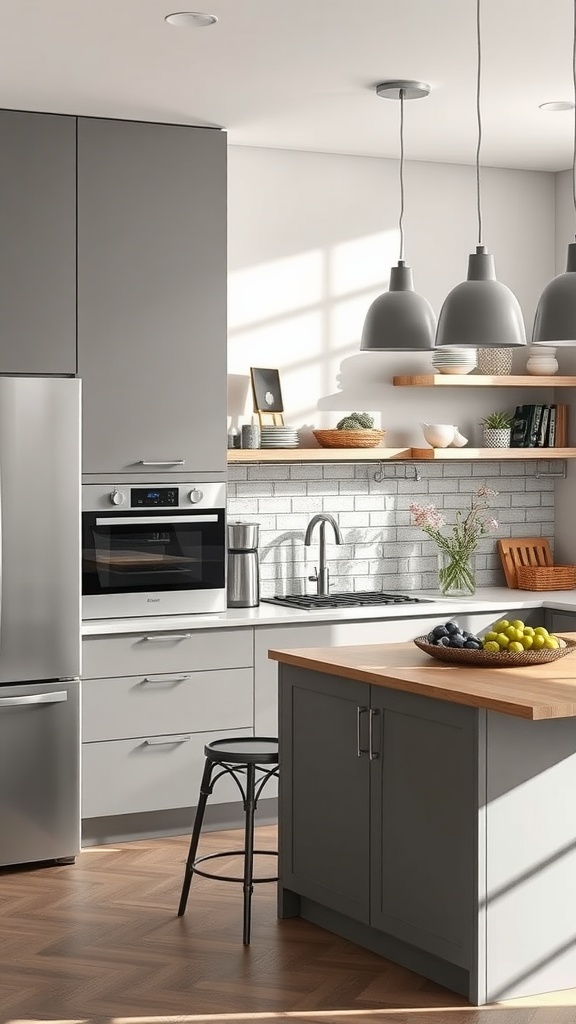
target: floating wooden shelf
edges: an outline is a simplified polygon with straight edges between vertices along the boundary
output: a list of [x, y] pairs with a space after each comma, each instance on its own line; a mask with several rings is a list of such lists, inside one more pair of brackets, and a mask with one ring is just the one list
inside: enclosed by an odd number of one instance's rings
[[310, 449], [300, 448], [284, 449], [228, 450], [227, 455], [228, 464], [246, 464], [292, 462], [316, 462], [339, 461], [344, 462], [367, 461], [379, 462], [384, 460], [421, 461], [458, 460], [462, 461], [479, 460], [571, 459], [576, 457], [576, 448], [464, 448], [358, 448], [326, 449], [318, 448]]
[[393, 386], [420, 387], [487, 387], [576, 387], [576, 376], [539, 376], [533, 375], [515, 376], [511, 375], [497, 376], [490, 376], [471, 374], [465, 375], [439, 374], [413, 375], [399, 375], [393, 377]]
[[415, 460], [497, 460], [517, 460], [536, 459], [543, 460], [576, 458], [576, 448], [475, 448], [463, 447], [461, 448], [411, 448], [411, 458]]
[[377, 461], [395, 459], [411, 459], [411, 448], [382, 448], [378, 447], [364, 448], [299, 448], [281, 449], [277, 448], [263, 449], [230, 449], [227, 453], [227, 463], [259, 463], [315, 461], [319, 462], [334, 461]]

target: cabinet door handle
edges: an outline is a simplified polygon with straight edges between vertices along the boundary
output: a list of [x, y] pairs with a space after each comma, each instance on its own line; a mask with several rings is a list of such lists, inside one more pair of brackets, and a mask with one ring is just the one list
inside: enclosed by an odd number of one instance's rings
[[153, 678], [147, 677], [142, 678], [140, 685], [147, 684], [170, 684], [179, 683], [190, 679], [192, 674], [186, 674], [176, 677], [171, 677], [161, 676]]
[[58, 691], [54, 692], [50, 692], [1, 698], [0, 701], [0, 708], [29, 705], [50, 704], [67, 701], [68, 695], [66, 691]]
[[143, 741], [146, 746], [174, 745], [184, 743], [191, 741], [192, 737], [189, 733], [185, 735], [181, 735], [168, 737], [159, 737], [147, 738]]
[[357, 706], [357, 756], [360, 757], [364, 754], [368, 752], [366, 749], [362, 748], [361, 733], [361, 727], [362, 717], [368, 710], [368, 708], [364, 706]]
[[172, 459], [170, 460], [154, 460], [156, 461], [139, 460], [136, 464], [144, 466], [163, 466], [184, 465], [186, 460], [180, 459]]
[[379, 716], [379, 711], [374, 709], [369, 709], [369, 759], [372, 760], [380, 758], [380, 753], [374, 749], [374, 719]]
[[170, 634], [162, 635], [164, 634], [147, 635], [142, 638], [144, 641], [151, 642], [183, 640], [191, 638], [192, 634], [188, 633], [181, 634]]

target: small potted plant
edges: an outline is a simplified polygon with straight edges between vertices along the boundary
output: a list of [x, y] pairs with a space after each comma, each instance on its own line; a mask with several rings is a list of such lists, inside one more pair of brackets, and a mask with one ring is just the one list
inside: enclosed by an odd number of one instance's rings
[[511, 431], [513, 419], [512, 415], [506, 412], [501, 411], [497, 411], [487, 415], [480, 422], [483, 428], [483, 446], [487, 448], [506, 448], [510, 447], [511, 437]]

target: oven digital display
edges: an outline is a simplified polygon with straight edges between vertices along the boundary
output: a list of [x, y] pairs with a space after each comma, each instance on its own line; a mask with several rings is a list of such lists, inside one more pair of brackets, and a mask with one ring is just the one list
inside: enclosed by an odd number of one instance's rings
[[178, 507], [178, 488], [131, 488], [131, 507]]

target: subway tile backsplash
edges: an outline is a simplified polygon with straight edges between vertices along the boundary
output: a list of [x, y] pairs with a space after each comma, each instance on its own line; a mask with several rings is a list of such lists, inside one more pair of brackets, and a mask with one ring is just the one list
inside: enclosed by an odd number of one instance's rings
[[495, 461], [421, 464], [409, 463], [314, 464], [230, 466], [228, 476], [228, 519], [260, 523], [261, 596], [268, 597], [285, 593], [314, 592], [314, 584], [308, 581], [318, 563], [318, 534], [316, 530], [311, 547], [304, 548], [304, 531], [311, 517], [318, 512], [332, 513], [343, 535], [343, 545], [334, 544], [330, 527], [326, 526], [327, 554], [332, 591], [373, 590], [435, 590], [437, 586], [437, 548], [433, 541], [410, 523], [410, 502], [431, 503], [444, 510], [449, 524], [453, 522], [454, 509], [468, 510], [471, 495], [482, 483], [499, 492], [491, 508], [500, 528], [480, 541], [476, 554], [477, 586], [501, 586], [505, 583], [495, 545], [496, 537], [543, 536], [553, 543], [554, 519], [554, 479], [545, 473], [553, 470], [548, 462]]

